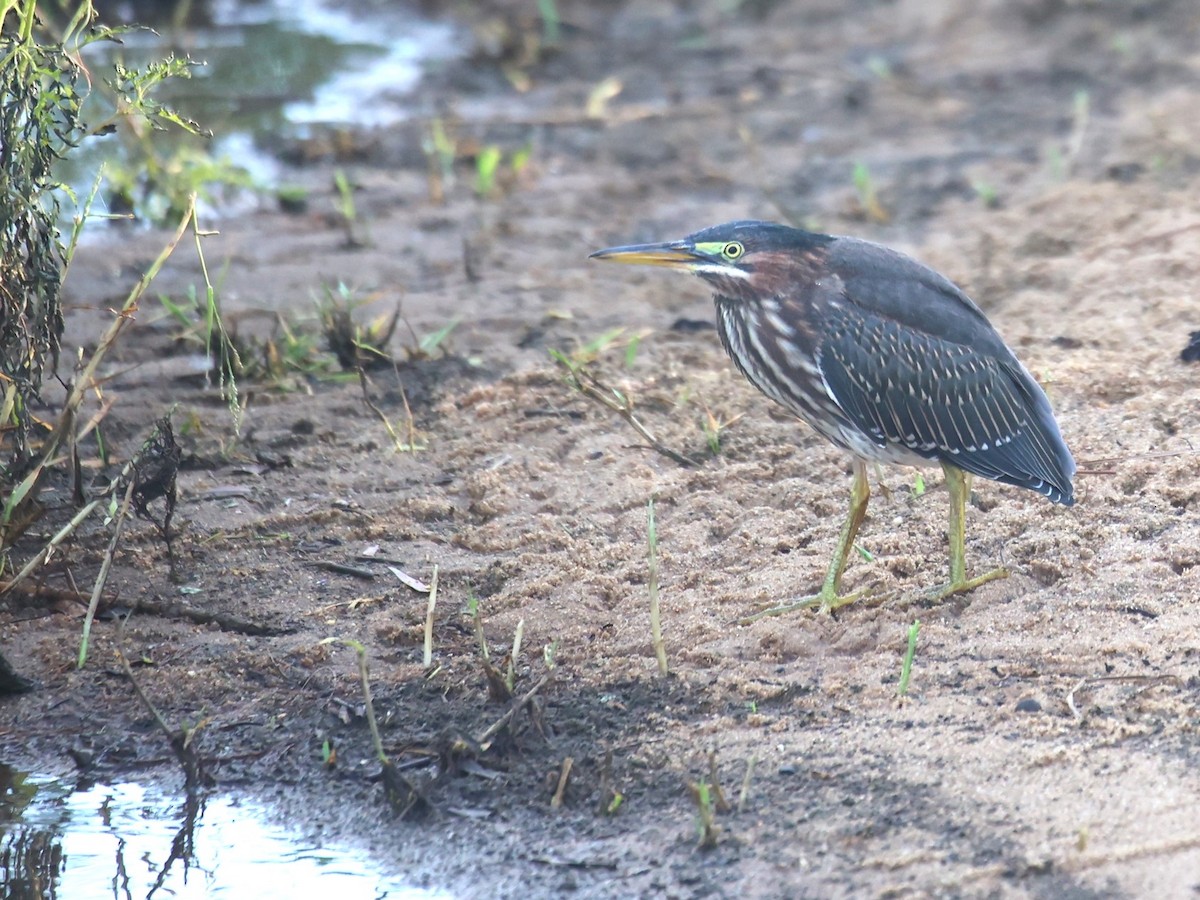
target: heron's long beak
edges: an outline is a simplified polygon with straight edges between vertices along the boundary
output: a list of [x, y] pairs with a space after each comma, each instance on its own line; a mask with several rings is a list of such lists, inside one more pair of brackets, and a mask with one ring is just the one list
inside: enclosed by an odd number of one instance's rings
[[687, 270], [692, 270], [696, 265], [709, 262], [707, 258], [697, 253], [691, 243], [686, 241], [614, 247], [597, 251], [589, 255], [590, 259], [607, 260], [626, 264], [651, 265]]

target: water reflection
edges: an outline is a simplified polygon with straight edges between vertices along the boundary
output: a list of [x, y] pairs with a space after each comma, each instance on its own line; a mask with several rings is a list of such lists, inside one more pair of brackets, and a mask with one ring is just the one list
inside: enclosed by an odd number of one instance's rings
[[[162, 33], [139, 29], [123, 35], [120, 45], [102, 40], [86, 46], [83, 56], [90, 70], [109, 74], [115, 59], [134, 71], [174, 53], [204, 64], [191, 69], [191, 78], [170, 78], [160, 84], [154, 97], [215, 135], [210, 142], [171, 127], [154, 135], [158, 163], [148, 167], [144, 131], [127, 129], [87, 140], [58, 168], [59, 177], [85, 196], [102, 161], [108, 165], [102, 196], [110, 212], [134, 210], [152, 222], [169, 216], [142, 195], [162, 191], [159, 184], [173, 169], [194, 172], [194, 180], [214, 186], [212, 201], [225, 213], [235, 213], [253, 204], [244, 189], [248, 183], [270, 189], [280, 180], [279, 151], [324, 129], [371, 128], [390, 124], [427, 111], [413, 92], [426, 68], [462, 52], [461, 39], [449, 23], [429, 20], [400, 5], [367, 6], [351, 13], [329, 0], [263, 0], [206, 4], [199, 24], [155, 24]], [[85, 118], [94, 122], [108, 118], [110, 100], [93, 95], [85, 103]]]
[[267, 810], [249, 800], [220, 796], [185, 803], [135, 784], [96, 785], [75, 791], [56, 779], [34, 777], [0, 765], [0, 900], [47, 900], [51, 898], [192, 898], [251, 897], [257, 900], [289, 900], [307, 894], [350, 900], [370, 898], [409, 900], [449, 897], [443, 893], [414, 888], [386, 873], [370, 860], [345, 848], [314, 845], [270, 821]]
[[416, 86], [425, 67], [460, 52], [458, 39], [449, 23], [431, 21], [399, 5], [375, 6], [353, 15], [329, 0], [262, 0], [252, 3], [212, 3], [210, 21], [196, 27], [164, 28], [162, 36], [146, 30], [125, 35], [120, 46], [103, 43], [91, 45], [96, 52], [119, 52], [130, 65], [142, 65], [173, 50], [204, 63], [190, 80], [165, 83], [163, 92], [188, 115], [219, 134], [237, 131], [263, 136], [314, 123], [372, 126], [396, 122], [409, 114], [402, 97]]

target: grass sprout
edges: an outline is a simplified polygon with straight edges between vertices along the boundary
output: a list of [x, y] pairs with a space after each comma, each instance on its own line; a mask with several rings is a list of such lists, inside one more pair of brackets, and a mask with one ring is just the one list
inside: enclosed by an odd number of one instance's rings
[[871, 221], [881, 224], [887, 223], [890, 219], [890, 215], [880, 202], [875, 184], [868, 166], [862, 162], [857, 162], [854, 166], [852, 177], [853, 182], [862, 210]]
[[662, 632], [659, 597], [658, 572], [657, 531], [654, 509], [654, 500], [650, 499], [647, 506], [648, 536], [648, 585], [650, 604], [650, 621], [653, 647], [655, 651], [659, 673], [665, 677], [668, 673], [668, 664]]
[[907, 695], [911, 674], [913, 659], [915, 654], [920, 625], [919, 620], [915, 620], [908, 629], [906, 650], [903, 658], [901, 672], [897, 690], [897, 696], [902, 698]]
[[341, 281], [336, 287], [324, 286], [322, 297], [316, 301], [317, 315], [326, 344], [343, 370], [348, 372], [392, 364], [393, 360], [386, 348], [394, 333], [400, 317], [398, 309], [389, 314], [381, 314], [362, 324], [356, 317], [356, 313], [374, 301], [360, 296]]
[[475, 193], [481, 197], [488, 197], [494, 193], [496, 185], [496, 177], [503, 155], [501, 149], [494, 145], [489, 145], [481, 150], [476, 157], [476, 172]]
[[625, 393], [600, 381], [586, 366], [557, 349], [549, 349], [550, 356], [566, 373], [567, 384], [584, 396], [617, 413], [646, 441], [650, 448], [683, 466], [688, 467], [696, 465], [696, 461], [671, 449], [657, 440], [633, 413], [633, 402]]
[[697, 817], [696, 826], [698, 838], [698, 846], [702, 849], [711, 849], [717, 845], [720, 829], [715, 820], [715, 813], [716, 803], [712, 789], [705, 779], [701, 778], [697, 781], [687, 781], [686, 785], [689, 793], [697, 810]]

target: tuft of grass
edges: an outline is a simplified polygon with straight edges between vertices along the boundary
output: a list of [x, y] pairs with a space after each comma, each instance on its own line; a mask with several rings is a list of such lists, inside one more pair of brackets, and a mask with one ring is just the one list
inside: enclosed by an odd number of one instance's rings
[[922, 474], [918, 470], [914, 476], [912, 491], [912, 495], [915, 497], [921, 497], [926, 491], [926, 485]]
[[626, 368], [632, 368], [635, 362], [642, 338], [641, 334], [632, 335], [626, 345], [624, 357], [624, 364]]
[[[569, 356], [570, 361], [580, 366], [595, 362], [609, 351], [623, 348], [623, 365], [627, 368], [634, 366], [642, 341], [653, 332], [646, 330], [627, 334], [628, 329], [622, 325], [605, 331], [589, 340], [579, 343]], [[551, 351], [553, 355], [562, 351]]]
[[354, 249], [365, 247], [371, 243], [364, 224], [359, 217], [354, 197], [355, 188], [344, 170], [340, 168], [334, 171], [334, 183], [338, 196], [336, 209], [340, 217], [345, 236], [345, 246]]
[[443, 204], [447, 192], [453, 188], [455, 181], [454, 167], [458, 152], [458, 143], [448, 132], [442, 118], [435, 118], [430, 124], [429, 131], [422, 141], [422, 148], [428, 160], [428, 180], [430, 200], [436, 204]]
[[709, 451], [714, 456], [719, 456], [722, 450], [721, 437], [724, 430], [741, 419], [743, 414], [740, 413], [728, 419], [720, 419], [705, 406], [704, 411], [704, 417], [701, 423], [701, 427], [704, 434]]
[[362, 297], [340, 281], [336, 287], [323, 286], [323, 296], [316, 301], [317, 314], [326, 344], [344, 371], [352, 372], [361, 369], [392, 365], [393, 361], [386, 348], [392, 337], [399, 321], [399, 310], [377, 316], [363, 325], [355, 319], [355, 312], [374, 302], [369, 298]]
[[580, 345], [572, 355], [573, 361], [583, 364], [593, 362], [597, 359], [610, 347], [616, 344], [626, 330], [623, 326], [611, 329]]
[[235, 431], [240, 432], [242, 411], [237, 382], [237, 378], [241, 365], [240, 357], [222, 318], [218, 298], [217, 289], [210, 276], [202, 245], [202, 238], [215, 232], [202, 231], [199, 225], [195, 201], [197, 195], [193, 194], [189, 212], [190, 223], [205, 290], [203, 304], [205, 326], [206, 352], [216, 363], [218, 371], [218, 385], [232, 417]]
[[873, 76], [882, 81], [889, 81], [893, 79], [895, 75], [892, 65], [885, 57], [877, 54], [872, 54], [865, 62], [865, 67]]
[[880, 202], [875, 184], [868, 166], [861, 161], [855, 163], [852, 175], [853, 182], [862, 210], [870, 220], [880, 224], [886, 224], [890, 219], [890, 215]]
[[526, 143], [512, 153], [510, 160], [510, 166], [514, 176], [518, 177], [524, 172], [532, 158], [533, 148], [531, 143]]
[[717, 845], [720, 829], [715, 820], [715, 812], [716, 802], [712, 790], [706, 780], [702, 777], [698, 781], [686, 783], [690, 795], [697, 810], [697, 819], [696, 824], [699, 849], [711, 849]]
[[275, 192], [276, 201], [282, 211], [291, 214], [300, 214], [308, 210], [309, 194], [307, 188], [297, 185], [280, 185]]
[[740, 814], [745, 808], [749, 799], [751, 786], [754, 772], [757, 762], [756, 756], [751, 756], [747, 762], [745, 771], [738, 799], [737, 810]]
[[[478, 598], [472, 593], [468, 593], [467, 614], [472, 619], [472, 626], [479, 649], [479, 662], [484, 674], [490, 701], [501, 703], [507, 703], [513, 699], [516, 677], [515, 660], [520, 651], [524, 627], [523, 619], [519, 621], [515, 631], [513, 643], [506, 665], [501, 661], [494, 663], [483, 631], [481, 610]], [[505, 672], [501, 672], [497, 665], [505, 665]]]
[[382, 767], [382, 780], [388, 801], [401, 818], [410, 813], [422, 813], [430, 808], [429, 802], [422, 792], [398, 770], [385, 751], [378, 726], [371, 693], [366, 647], [360, 642], [351, 638], [329, 637], [320, 641], [319, 645], [335, 643], [352, 648], [356, 653], [360, 683], [364, 704], [365, 714], [376, 756]]
[[557, 6], [556, 0], [538, 0], [538, 8], [542, 23], [542, 44], [546, 47], [555, 47], [561, 42], [561, 19]]
[[633, 413], [634, 401], [623, 392], [600, 381], [585, 365], [557, 349], [549, 349], [549, 355], [565, 372], [565, 379], [570, 388], [621, 416], [647, 443], [655, 451], [686, 467], [697, 465], [696, 461], [667, 447], [656, 439]]
[[618, 813], [624, 801], [624, 794], [614, 785], [613, 768], [613, 753], [612, 749], [607, 749], [600, 766], [599, 800], [597, 808], [600, 815], [612, 816]]
[[461, 321], [461, 317], [456, 316], [439, 329], [421, 336], [417, 342], [418, 353], [409, 352], [410, 358], [429, 358], [440, 350], [445, 354], [444, 344]]
[[998, 194], [996, 188], [992, 184], [981, 179], [975, 179], [971, 181], [971, 187], [975, 191], [976, 195], [985, 207], [989, 209], [994, 209], [1000, 206]]
[[494, 193], [496, 185], [496, 177], [503, 155], [499, 147], [490, 145], [481, 150], [476, 156], [476, 172], [475, 193], [481, 197], [488, 197]]
[[655, 651], [659, 673], [665, 677], [668, 673], [668, 664], [662, 632], [659, 599], [658, 574], [657, 532], [654, 510], [654, 502], [653, 498], [648, 501], [648, 583], [650, 606], [650, 621], [653, 647]]
[[897, 696], [902, 698], [907, 695], [911, 675], [912, 665], [915, 654], [920, 625], [919, 620], [915, 620], [908, 630], [906, 651], [903, 658], [901, 672], [897, 690]]

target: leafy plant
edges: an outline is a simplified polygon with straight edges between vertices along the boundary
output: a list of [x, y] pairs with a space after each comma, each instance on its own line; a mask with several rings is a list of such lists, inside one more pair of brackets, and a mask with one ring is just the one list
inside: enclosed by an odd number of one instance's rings
[[[86, 137], [118, 131], [133, 136], [144, 155], [137, 168], [144, 180], [186, 171], [166, 210], [177, 217], [190, 207], [191, 198], [213, 174], [211, 168], [200, 171], [181, 163], [173, 168], [157, 151], [151, 137], [157, 129], [170, 126], [198, 134], [199, 128], [154, 97], [163, 82], [188, 75], [192, 62], [169, 57], [135, 70], [115, 61], [106, 77], [90, 78], [80, 62], [83, 48], [98, 41], [116, 41], [125, 30], [94, 25], [95, 13], [89, 0], [66, 8], [66, 22], [54, 29], [41, 24], [64, 16], [62, 7], [40, 10], [36, 0], [1, 0], [0, 5], [0, 171], [0, 367], [0, 388], [4, 393], [2, 436], [13, 473], [28, 465], [32, 452], [30, 403], [38, 399], [46, 364], [56, 361], [64, 322], [58, 293], [92, 198], [86, 202], [84, 215], [77, 217], [68, 243], [60, 232], [62, 198], [76, 199], [57, 179], [57, 170]], [[83, 110], [88, 96], [105, 98], [108, 111], [89, 122]]]
[[322, 296], [317, 302], [317, 309], [322, 331], [328, 346], [345, 371], [392, 364], [392, 358], [386, 349], [399, 321], [399, 311], [380, 315], [363, 324], [355, 320], [355, 312], [371, 302], [340, 281], [336, 287], [324, 286]]
[[[33, 422], [28, 405], [38, 398], [46, 362], [56, 360], [64, 325], [59, 294], [67, 257], [58, 227], [61, 194], [52, 169], [85, 135], [79, 87], [83, 72], [67, 49], [65, 34], [61, 43], [41, 43], [34, 35], [36, 3], [9, 1], [0, 10], [3, 62], [0, 66], [0, 272], [0, 376], [5, 390], [5, 441], [11, 440], [10, 459], [18, 469], [31, 455], [29, 439]], [[78, 40], [80, 23], [70, 33], [70, 39]]]

